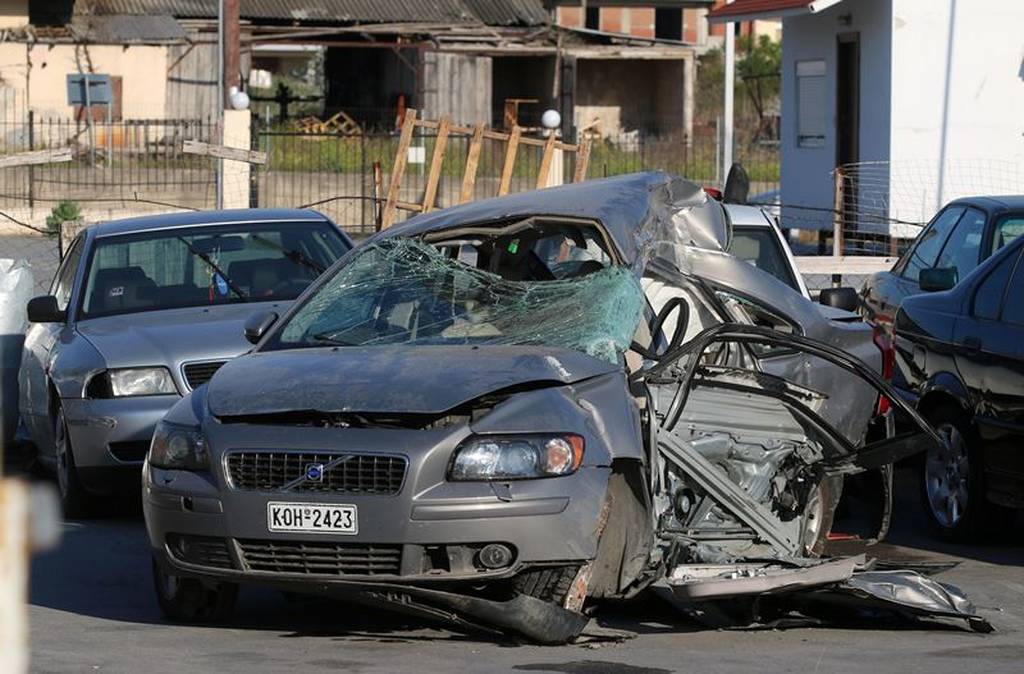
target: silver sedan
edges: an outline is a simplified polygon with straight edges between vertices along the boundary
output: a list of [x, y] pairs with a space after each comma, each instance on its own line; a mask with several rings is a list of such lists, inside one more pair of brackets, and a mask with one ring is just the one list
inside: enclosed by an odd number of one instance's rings
[[47, 295], [32, 299], [28, 306], [29, 322], [19, 379], [21, 416], [43, 466], [55, 470], [66, 515], [86, 515], [95, 496], [117, 492], [121, 483], [137, 488], [139, 473], [156, 423], [184, 395], [207, 381], [223, 363], [247, 349], [241, 326], [253, 311], [281, 310], [353, 245], [343, 232], [321, 214], [306, 210], [233, 210], [149, 216], [104, 223], [86, 229], [72, 242]]

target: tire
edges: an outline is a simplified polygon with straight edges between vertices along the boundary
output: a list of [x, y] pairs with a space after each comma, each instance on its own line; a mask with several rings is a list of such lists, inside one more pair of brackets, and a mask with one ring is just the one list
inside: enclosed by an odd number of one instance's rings
[[819, 557], [824, 553], [835, 516], [836, 508], [842, 494], [843, 484], [843, 476], [826, 477], [809, 493], [804, 513], [801, 517], [801, 545], [804, 554], [813, 557]]
[[946, 404], [934, 409], [926, 415], [939, 435], [946, 440], [946, 447], [928, 450], [920, 460], [918, 476], [922, 506], [931, 529], [941, 539], [953, 542], [962, 542], [974, 539], [987, 528], [986, 516], [990, 510], [985, 498], [984, 467], [977, 436], [966, 413], [956, 405]]
[[65, 517], [73, 519], [89, 517], [93, 511], [95, 500], [84, 488], [79, 478], [70, 437], [68, 433], [66, 420], [62, 406], [58, 405], [56, 411], [54, 422], [54, 436], [56, 451], [56, 464], [55, 468], [62, 508]]
[[154, 589], [161, 612], [169, 621], [185, 623], [213, 623], [226, 621], [233, 612], [237, 597], [238, 585], [229, 583], [205, 584], [198, 579], [180, 577], [166, 572], [154, 558], [152, 564]]
[[561, 605], [564, 601], [579, 570], [577, 565], [563, 566], [542, 568], [524, 572], [516, 576], [514, 580], [514, 589], [518, 593]]

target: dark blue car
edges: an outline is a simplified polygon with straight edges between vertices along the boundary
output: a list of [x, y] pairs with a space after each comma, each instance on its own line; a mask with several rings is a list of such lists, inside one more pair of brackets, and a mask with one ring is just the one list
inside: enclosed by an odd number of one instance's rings
[[966, 277], [982, 262], [1024, 233], [1024, 196], [963, 197], [953, 201], [940, 210], [890, 271], [877, 273], [870, 276], [861, 290], [863, 314], [868, 321], [889, 332], [898, 309], [905, 298], [925, 291], [944, 290]]
[[[929, 419], [946, 443], [928, 450], [921, 465], [920, 484], [925, 509], [935, 530], [944, 538], [963, 540], [995, 525], [1005, 526], [1013, 509], [1024, 508], [1024, 236], [1020, 236], [1021, 217], [1008, 214], [995, 218], [994, 229], [983, 229], [984, 235], [995, 233], [989, 243], [998, 251], [948, 291], [918, 294], [903, 300], [894, 322], [894, 341], [898, 360], [922, 415]], [[922, 271], [922, 280], [933, 274], [941, 282], [941, 270]], [[1016, 232], [1011, 241], [1009, 224], [1016, 223]]]

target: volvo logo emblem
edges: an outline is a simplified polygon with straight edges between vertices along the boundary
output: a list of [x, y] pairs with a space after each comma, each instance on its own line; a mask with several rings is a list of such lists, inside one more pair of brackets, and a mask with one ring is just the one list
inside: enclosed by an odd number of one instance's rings
[[322, 482], [325, 468], [323, 463], [312, 463], [305, 466], [305, 476], [306, 480], [316, 482]]

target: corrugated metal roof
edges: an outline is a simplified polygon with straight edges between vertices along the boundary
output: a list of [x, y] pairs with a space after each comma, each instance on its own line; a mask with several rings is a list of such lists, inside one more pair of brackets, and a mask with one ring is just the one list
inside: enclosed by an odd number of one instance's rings
[[71, 25], [76, 34], [90, 42], [102, 44], [152, 43], [163, 43], [183, 41], [186, 36], [186, 32], [171, 15], [105, 15], [103, 16], [74, 16]]
[[[476, 19], [460, 0], [241, 0], [240, 8], [243, 19], [347, 24], [352, 23], [416, 22], [433, 23], [461, 23], [472, 22]], [[92, 0], [76, 3], [76, 12], [99, 14], [167, 14], [180, 18], [215, 18], [217, 14], [217, 0]]]
[[550, 19], [548, 11], [544, 7], [542, 0], [462, 0], [463, 5], [484, 24], [492, 26], [538, 26], [547, 24]]
[[[478, 21], [491, 26], [534, 26], [547, 24], [549, 17], [542, 0], [240, 0], [241, 15], [244, 19], [259, 20], [349, 24], [362, 23], [420, 22], [425, 23], [473, 23]], [[76, 13], [102, 15], [169, 15], [179, 18], [216, 18], [218, 0], [77, 0], [75, 8]]]

